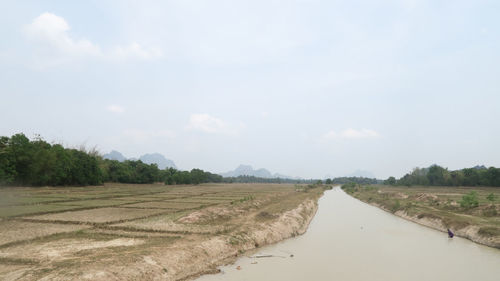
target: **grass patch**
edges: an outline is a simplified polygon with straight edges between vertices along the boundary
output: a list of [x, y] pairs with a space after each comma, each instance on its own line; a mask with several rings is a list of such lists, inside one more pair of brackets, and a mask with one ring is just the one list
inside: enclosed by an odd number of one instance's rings
[[500, 228], [498, 227], [481, 227], [478, 232], [479, 234], [490, 237], [495, 237], [500, 236]]
[[269, 220], [276, 218], [276, 216], [266, 211], [261, 211], [263, 212], [259, 212], [256, 216], [256, 219], [260, 221], [264, 221]]

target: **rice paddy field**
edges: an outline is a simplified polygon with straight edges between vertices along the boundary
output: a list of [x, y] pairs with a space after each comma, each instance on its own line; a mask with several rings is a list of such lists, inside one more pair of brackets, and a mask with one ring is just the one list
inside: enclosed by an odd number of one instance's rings
[[[106, 184], [102, 186], [82, 187], [6, 187], [0, 189], [0, 280], [77, 279], [99, 279], [97, 275], [85, 275], [85, 270], [92, 272], [97, 268], [115, 267], [119, 269], [123, 265], [149, 261], [149, 256], [162, 252], [166, 253], [187, 244], [195, 245], [216, 236], [230, 244], [250, 227], [271, 221], [309, 199], [317, 200], [322, 193], [322, 189], [312, 189], [307, 192], [295, 185], [277, 184], [209, 184], [194, 186], [166, 186], [161, 184], [141, 185], [119, 184]], [[162, 272], [167, 280], [176, 274], [163, 266]]]

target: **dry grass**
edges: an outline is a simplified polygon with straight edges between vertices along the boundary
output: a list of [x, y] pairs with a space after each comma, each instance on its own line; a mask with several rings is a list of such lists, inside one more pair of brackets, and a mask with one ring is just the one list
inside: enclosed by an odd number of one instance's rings
[[[129, 267], [131, 276], [138, 274], [147, 280], [159, 277], [142, 269], [155, 263], [150, 256], [185, 258], [186, 250], [203, 247], [209, 251], [216, 252], [227, 247], [241, 247], [230, 243], [232, 237], [239, 237], [254, 227], [274, 223], [282, 213], [295, 208], [307, 199], [316, 200], [323, 193], [320, 188], [306, 192], [295, 192], [295, 185], [261, 184], [210, 184], [194, 186], [167, 186], [158, 184], [148, 185], [107, 184], [103, 186], [87, 187], [44, 187], [40, 188], [22, 187], [0, 189], [0, 280], [18, 276], [26, 280], [51, 279], [69, 279], [96, 278], [107, 279], [99, 274], [113, 268], [115, 274], [127, 277]], [[181, 274], [184, 266], [179, 260], [178, 271], [168, 271], [168, 274]], [[172, 259], [168, 258], [163, 262], [170, 264]], [[167, 274], [163, 267], [160, 272]], [[98, 272], [93, 275], [88, 271]]]
[[118, 208], [97, 208], [99, 209], [94, 209], [78, 211], [72, 211], [60, 213], [28, 217], [28, 219], [37, 220], [54, 221], [71, 222], [94, 223], [106, 223], [127, 220], [141, 218], [158, 214], [165, 212], [164, 210], [154, 209], [140, 209]]
[[79, 225], [60, 224], [44, 223], [29, 222], [17, 221], [2, 221], [0, 224], [1, 233], [0, 238], [0, 246], [9, 243], [25, 240], [29, 240], [57, 233], [70, 232], [87, 228], [89, 226]]
[[36, 214], [40, 214], [56, 212], [64, 211], [74, 209], [78, 209], [78, 206], [68, 206], [52, 204], [38, 204], [36, 205], [24, 205], [10, 206], [0, 207], [0, 218], [14, 217], [18, 216], [22, 216]]
[[[475, 227], [480, 230], [477, 232], [478, 238], [488, 238], [492, 245], [500, 244], [500, 188], [486, 187], [434, 187], [416, 186], [412, 187], [400, 186], [359, 186], [351, 190], [351, 194], [355, 197], [363, 201], [376, 204], [389, 211], [394, 212], [402, 211], [407, 215], [415, 217], [419, 219], [427, 218], [440, 221], [444, 227], [453, 229], [460, 232], [462, 229], [464, 233], [471, 227]], [[461, 207], [460, 202], [463, 196], [472, 191], [476, 191], [479, 206], [472, 208], [467, 208]], [[496, 199], [493, 201], [488, 200], [487, 196], [493, 193]], [[475, 234], [467, 234], [472, 239]]]
[[84, 208], [99, 207], [105, 207], [121, 205], [137, 202], [133, 200], [121, 200], [111, 199], [107, 200], [101, 199], [97, 199], [95, 200], [84, 200], [72, 201], [68, 201], [57, 203], [58, 202], [54, 203], [51, 204], [55, 205], [76, 206]]
[[168, 209], [181, 209], [179, 210], [198, 208], [204, 205], [203, 203], [181, 202], [172, 202], [160, 201], [157, 201], [153, 202], [146, 202], [131, 204], [126, 205], [123, 207], [140, 208], [147, 208]]

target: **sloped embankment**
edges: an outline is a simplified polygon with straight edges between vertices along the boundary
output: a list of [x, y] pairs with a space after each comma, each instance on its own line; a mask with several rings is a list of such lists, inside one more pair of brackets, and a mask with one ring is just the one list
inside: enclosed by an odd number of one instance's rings
[[[432, 188], [428, 187], [405, 187], [381, 186], [377, 187], [371, 186], [359, 186], [346, 189], [347, 193], [364, 202], [382, 209], [407, 220], [444, 232], [450, 229], [458, 236], [465, 238], [477, 243], [496, 248], [500, 248], [500, 205], [487, 201], [480, 201], [479, 206], [472, 209], [463, 209], [458, 202], [464, 194], [470, 193], [471, 188], [439, 187]], [[497, 190], [488, 188], [480, 189], [476, 188], [480, 198]]]

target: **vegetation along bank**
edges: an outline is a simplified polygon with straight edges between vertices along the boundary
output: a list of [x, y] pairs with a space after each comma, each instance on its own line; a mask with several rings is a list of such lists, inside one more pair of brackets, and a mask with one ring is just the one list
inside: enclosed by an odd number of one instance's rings
[[450, 229], [458, 236], [466, 238], [478, 243], [493, 247], [500, 248], [500, 189], [493, 187], [468, 187], [446, 186], [412, 186], [362, 185], [352, 183], [341, 186], [347, 193], [360, 200], [383, 209], [396, 215], [411, 221], [445, 232]]

